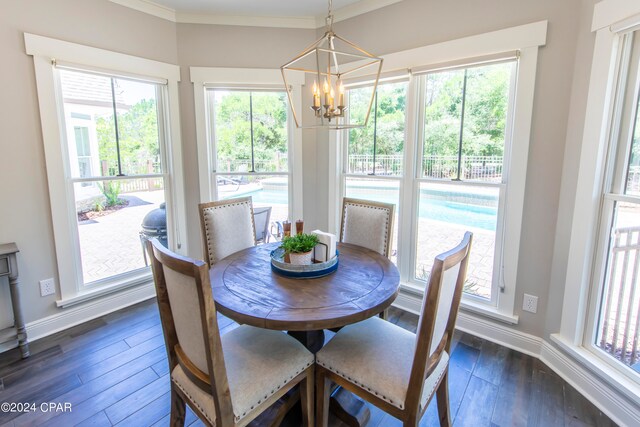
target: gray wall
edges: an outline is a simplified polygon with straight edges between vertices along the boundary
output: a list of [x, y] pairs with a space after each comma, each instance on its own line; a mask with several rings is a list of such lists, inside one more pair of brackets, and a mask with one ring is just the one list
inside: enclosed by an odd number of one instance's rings
[[[32, 60], [24, 52], [24, 31], [181, 65], [180, 101], [188, 209], [189, 253], [195, 257], [201, 255], [199, 223], [196, 206], [199, 199], [193, 94], [188, 72], [189, 66], [248, 67], [277, 67], [312, 41], [318, 31], [187, 24], [175, 24], [101, 0], [35, 0], [15, 1], [1, 0], [0, 45], [5, 65], [0, 71], [5, 91], [0, 103], [0, 120], [3, 137], [0, 142], [0, 241], [16, 241], [23, 251], [20, 262], [27, 322], [56, 313], [53, 297], [40, 298], [37, 280], [57, 275], [44, 159]], [[555, 331], [559, 324], [564, 278], [567, 233], [570, 225], [579, 149], [584, 109], [586, 82], [593, 42], [589, 30], [592, 0], [497, 0], [471, 1], [406, 0], [335, 25], [339, 33], [379, 54], [383, 54], [542, 20], [549, 20], [547, 45], [540, 50], [528, 170], [516, 306], [521, 306], [523, 292], [540, 296], [538, 314], [521, 313], [521, 323], [515, 328], [538, 336]], [[323, 204], [328, 190], [323, 179], [328, 163], [326, 134], [304, 131], [303, 140], [304, 194], [305, 223], [326, 229], [327, 217]]]
[[[25, 320], [29, 322], [57, 313], [54, 296], [40, 298], [38, 280], [57, 276], [56, 257], [54, 243], [51, 216], [33, 61], [25, 52], [23, 32], [27, 32], [171, 63], [177, 63], [175, 24], [146, 15], [104, 0], [0, 0], [0, 38], [2, 95], [0, 99], [0, 129], [2, 133], [0, 140], [0, 242], [16, 242], [20, 249], [19, 265]], [[7, 301], [6, 293], [1, 297]]]
[[[561, 181], [563, 177], [563, 161], [577, 44], [579, 35], [589, 37], [588, 28], [579, 28], [582, 0], [552, 0], [528, 1], [488, 0], [482, 1], [460, 0], [444, 2], [432, 0], [405, 0], [387, 7], [334, 25], [337, 33], [380, 54], [389, 53], [542, 20], [549, 20], [546, 46], [540, 48], [537, 73], [531, 138], [528, 163], [523, 223], [517, 281], [516, 312], [520, 317], [520, 323], [513, 328], [541, 337], [545, 328]], [[524, 293], [539, 296], [538, 313], [532, 314], [521, 310]], [[577, 114], [572, 118], [572, 126], [582, 128], [582, 117]], [[566, 173], [573, 177], [574, 170]], [[553, 291], [562, 287], [562, 282]], [[558, 298], [554, 293], [555, 304]]]
[[[189, 66], [263, 68], [278, 68], [296, 53], [310, 43], [315, 35], [314, 30], [268, 28], [191, 24], [178, 24], [177, 29], [178, 58], [181, 68], [180, 99], [183, 151], [184, 158], [189, 248], [189, 255], [196, 257], [202, 256], [202, 248], [200, 226], [197, 205], [200, 201], [197, 167], [198, 168], [193, 88], [189, 74]], [[311, 135], [305, 132], [305, 149], [313, 150], [315, 143]]]

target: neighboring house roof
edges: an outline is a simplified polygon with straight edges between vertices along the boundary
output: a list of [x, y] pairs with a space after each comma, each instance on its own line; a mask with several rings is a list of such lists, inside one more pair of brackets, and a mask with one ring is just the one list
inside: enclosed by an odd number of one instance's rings
[[[112, 108], [112, 101], [111, 80], [109, 77], [92, 74], [64, 70], [60, 72], [62, 87], [62, 91], [64, 102], [68, 103]], [[119, 88], [116, 79], [115, 86], [116, 108], [128, 110], [131, 106], [125, 103], [122, 95], [123, 91]]]

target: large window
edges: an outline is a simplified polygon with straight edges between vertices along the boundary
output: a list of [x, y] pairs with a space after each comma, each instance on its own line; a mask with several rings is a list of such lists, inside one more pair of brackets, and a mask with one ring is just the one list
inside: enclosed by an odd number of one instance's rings
[[177, 85], [180, 70], [177, 66], [33, 35], [25, 34], [27, 52], [34, 57], [59, 277], [60, 295], [57, 304], [64, 307], [130, 287], [121, 298], [134, 300], [154, 295], [151, 274], [143, 247], [143, 238], [156, 237], [174, 251], [183, 252], [186, 237], [180, 133], [177, 110]]
[[[400, 193], [402, 185], [405, 139], [405, 120], [407, 81], [385, 83], [378, 86], [367, 127], [352, 129], [348, 132], [348, 142], [345, 147], [344, 184], [344, 196], [387, 203], [392, 203], [399, 208]], [[349, 114], [357, 117], [356, 121], [363, 122], [371, 95], [372, 86], [366, 86], [348, 89], [349, 107]], [[398, 209], [396, 209], [392, 245], [392, 260], [397, 260], [398, 236]]]
[[281, 91], [232, 90], [226, 89], [208, 89], [213, 141], [217, 165], [212, 176], [218, 199], [225, 199], [246, 196], [252, 197], [254, 207], [271, 207], [271, 220], [274, 224], [273, 233], [277, 232], [276, 223], [290, 218], [289, 205], [289, 155], [288, 108], [286, 92]]
[[[507, 134], [517, 60], [511, 59], [490, 64], [435, 71], [413, 76], [412, 81], [386, 82], [378, 85], [367, 127], [346, 131], [347, 142], [343, 148], [343, 196], [393, 203], [397, 206], [392, 256], [406, 279], [422, 288], [427, 281], [434, 257], [456, 245], [467, 229], [475, 233], [465, 293], [481, 302], [497, 304], [497, 294], [501, 279], [501, 228], [504, 221], [504, 203], [500, 203], [506, 192], [508, 177], [503, 171], [504, 159], [511, 137]], [[349, 114], [363, 116], [371, 93], [371, 86], [355, 85], [348, 90]], [[398, 236], [408, 236], [399, 244]], [[407, 99], [413, 100], [414, 106], [407, 105]]]
[[510, 137], [506, 133], [513, 80], [516, 62], [512, 60], [502, 63], [434, 72], [421, 76], [424, 96], [422, 121], [423, 131], [419, 176], [416, 182], [416, 192], [418, 199], [417, 222], [417, 237], [415, 257], [415, 279], [427, 281], [435, 255], [454, 247], [461, 239], [467, 229], [475, 234], [464, 293], [494, 303], [500, 279], [500, 269], [502, 249], [498, 229], [503, 222], [504, 214], [500, 200], [505, 194], [508, 177], [503, 171], [505, 149]]
[[628, 368], [627, 373], [640, 381], [640, 287], [640, 108], [640, 30], [625, 35], [622, 39], [618, 85], [618, 107], [614, 113], [614, 135], [610, 145], [608, 168], [602, 197], [603, 203], [600, 225], [601, 233], [596, 259], [600, 274], [594, 274], [595, 303], [592, 308], [592, 327], [586, 344], [615, 365]]
[[[162, 88], [159, 84], [94, 74], [89, 72], [60, 69], [59, 73], [67, 139], [66, 151], [69, 157], [70, 173], [68, 181], [73, 190], [83, 285], [96, 285], [147, 267], [147, 261], [141, 248], [141, 233], [143, 220], [146, 214], [161, 207], [166, 219], [164, 166], [161, 152], [164, 148], [163, 136], [158, 125], [159, 110]], [[166, 225], [159, 238], [167, 242]]]

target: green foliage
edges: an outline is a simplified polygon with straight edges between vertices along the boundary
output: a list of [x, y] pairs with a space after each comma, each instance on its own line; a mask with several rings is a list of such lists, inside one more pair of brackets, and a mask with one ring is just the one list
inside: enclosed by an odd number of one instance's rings
[[[149, 173], [148, 166], [149, 162], [153, 163], [158, 161], [160, 155], [158, 129], [156, 101], [152, 99], [143, 99], [126, 110], [122, 109], [118, 111], [118, 122], [120, 153], [123, 173], [128, 175]], [[100, 161], [106, 161], [107, 169], [101, 173], [107, 175], [114, 175], [118, 174], [117, 163], [117, 150], [115, 128], [113, 114], [97, 117], [96, 124]]]
[[[511, 64], [499, 64], [468, 69], [464, 118], [462, 154], [472, 156], [502, 156], [504, 151], [504, 138], [511, 68]], [[430, 74], [427, 79], [425, 111], [425, 155], [450, 156], [457, 155], [460, 135], [464, 78], [464, 69]]]
[[[511, 64], [507, 63], [468, 69], [464, 118], [462, 154], [472, 156], [502, 156], [504, 151], [504, 140], [511, 71]], [[457, 156], [459, 144], [463, 94], [464, 70], [455, 70], [428, 74], [424, 112], [424, 154], [438, 156]], [[407, 83], [393, 83], [378, 86], [376, 102], [372, 108], [367, 127], [349, 130], [349, 155], [373, 155], [374, 129], [376, 134], [376, 155], [402, 154], [404, 143], [404, 131], [406, 95]], [[351, 89], [349, 104], [351, 119], [356, 122], [363, 122], [370, 97], [372, 93], [372, 87]]]
[[120, 193], [121, 188], [120, 186], [120, 182], [116, 181], [108, 181], [99, 186], [106, 200], [103, 207], [109, 207], [118, 205], [122, 204], [122, 200], [118, 198]]
[[305, 234], [303, 233], [292, 236], [285, 237], [282, 241], [281, 246], [285, 251], [287, 253], [305, 253], [310, 251], [317, 245], [318, 241], [318, 237], [313, 234]]
[[[253, 121], [253, 151], [256, 171], [263, 172], [270, 172], [286, 170], [286, 163], [279, 160], [286, 158], [287, 148], [287, 105], [284, 93], [276, 92], [218, 91], [214, 93], [214, 117], [217, 153], [220, 166], [222, 170], [238, 171], [250, 171], [251, 155], [251, 126]], [[246, 165], [239, 168], [238, 164]]]

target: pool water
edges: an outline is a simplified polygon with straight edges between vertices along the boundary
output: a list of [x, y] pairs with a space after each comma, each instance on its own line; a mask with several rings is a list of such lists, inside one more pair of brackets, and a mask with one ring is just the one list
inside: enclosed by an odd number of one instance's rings
[[[431, 197], [423, 190], [419, 208], [419, 217], [439, 221], [455, 224], [467, 227], [482, 229], [495, 232], [497, 220], [497, 208], [489, 206], [438, 199]], [[255, 204], [263, 205], [276, 204], [286, 205], [288, 201], [288, 195], [286, 191], [256, 190], [241, 194], [235, 194], [230, 197], [251, 196]], [[348, 189], [348, 197], [373, 200], [385, 203], [392, 203], [397, 204], [397, 191], [383, 192], [377, 192], [373, 189]]]

